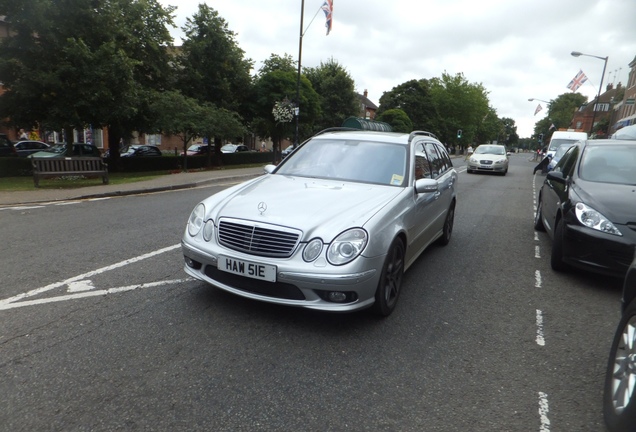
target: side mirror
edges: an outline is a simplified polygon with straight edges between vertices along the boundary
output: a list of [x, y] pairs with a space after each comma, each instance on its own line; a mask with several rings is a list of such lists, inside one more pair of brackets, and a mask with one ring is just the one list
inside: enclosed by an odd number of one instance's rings
[[439, 190], [438, 182], [432, 179], [428, 179], [420, 179], [416, 180], [415, 185], [415, 189], [417, 194], [424, 193], [433, 193]]
[[558, 171], [549, 171], [547, 174], [546, 179], [562, 183], [565, 183], [565, 179], [562, 172]]

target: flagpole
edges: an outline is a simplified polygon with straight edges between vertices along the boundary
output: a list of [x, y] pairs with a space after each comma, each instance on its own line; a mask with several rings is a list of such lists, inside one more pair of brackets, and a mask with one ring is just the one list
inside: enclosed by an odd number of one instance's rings
[[299, 134], [299, 124], [300, 102], [300, 85], [301, 69], [302, 49], [303, 29], [304, 7], [304, 0], [302, 0], [301, 3], [300, 32], [299, 30], [299, 44], [298, 65], [297, 76], [296, 91], [295, 120], [294, 147], [298, 146]]

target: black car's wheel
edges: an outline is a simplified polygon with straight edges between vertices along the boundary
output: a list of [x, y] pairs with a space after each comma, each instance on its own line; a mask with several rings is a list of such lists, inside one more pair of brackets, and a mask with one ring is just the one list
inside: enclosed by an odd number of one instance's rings
[[534, 220], [534, 229], [537, 231], [545, 231], [545, 227], [542, 220], [542, 201], [540, 197], [537, 204], [537, 207]]
[[402, 240], [396, 238], [391, 245], [385, 260], [377, 289], [375, 295], [374, 312], [382, 316], [387, 316], [392, 313], [397, 303], [400, 294], [404, 270], [405, 248]]
[[567, 269], [567, 265], [563, 261], [563, 222], [564, 221], [560, 220], [556, 223], [552, 245], [551, 258], [551, 266], [553, 270], [558, 271], [563, 271]]
[[625, 431], [632, 430], [636, 424], [636, 300], [633, 300], [623, 313], [611, 346], [605, 380], [603, 410], [606, 424], [611, 432]]
[[452, 234], [454, 221], [455, 203], [453, 202], [447, 213], [447, 215], [444, 223], [443, 232], [442, 236], [438, 239], [438, 243], [443, 246], [448, 245], [450, 241]]

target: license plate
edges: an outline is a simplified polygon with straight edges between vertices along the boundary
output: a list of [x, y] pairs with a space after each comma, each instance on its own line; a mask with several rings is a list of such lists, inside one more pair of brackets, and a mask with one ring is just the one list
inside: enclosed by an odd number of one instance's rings
[[260, 280], [263, 280], [271, 282], [276, 282], [276, 276], [277, 270], [276, 266], [271, 265], [267, 265], [249, 261], [242, 260], [220, 255], [218, 257], [218, 269], [222, 271]]

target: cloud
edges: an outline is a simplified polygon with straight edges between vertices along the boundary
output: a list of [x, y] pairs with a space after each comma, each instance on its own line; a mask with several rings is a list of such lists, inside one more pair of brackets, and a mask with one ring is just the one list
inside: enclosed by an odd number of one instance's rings
[[[404, 0], [334, 0], [333, 30], [326, 36], [324, 13], [320, 9], [323, 0], [305, 0], [304, 33], [302, 40], [302, 66], [314, 67], [332, 58], [344, 67], [354, 79], [358, 93], [368, 89], [370, 99], [377, 104], [383, 93], [408, 80], [438, 77], [444, 72], [451, 74], [463, 73], [469, 82], [482, 84], [489, 93], [491, 105], [500, 116], [515, 119], [520, 137], [529, 137], [533, 132], [534, 124], [548, 113], [546, 108], [534, 117], [535, 102], [528, 102], [529, 98], [551, 100], [569, 91], [565, 86], [581, 68], [590, 79], [579, 91], [591, 100], [598, 92], [604, 61], [590, 57], [571, 57], [570, 52], [576, 51], [609, 58], [603, 87], [609, 83], [626, 85], [630, 62], [636, 58], [636, 27], [632, 22], [636, 14], [636, 2], [632, 0], [538, 0], [534, 1], [470, 0], [429, 0], [423, 3]], [[237, 35], [237, 43], [254, 62], [256, 70], [273, 53], [298, 58], [300, 35], [300, 3], [296, 0], [271, 0], [267, 2], [248, 0], [207, 0], [207, 5], [218, 11]], [[159, 0], [163, 4], [176, 6], [177, 23], [181, 28], [198, 9], [199, 0]], [[182, 33], [176, 29], [173, 35], [179, 37]]]

